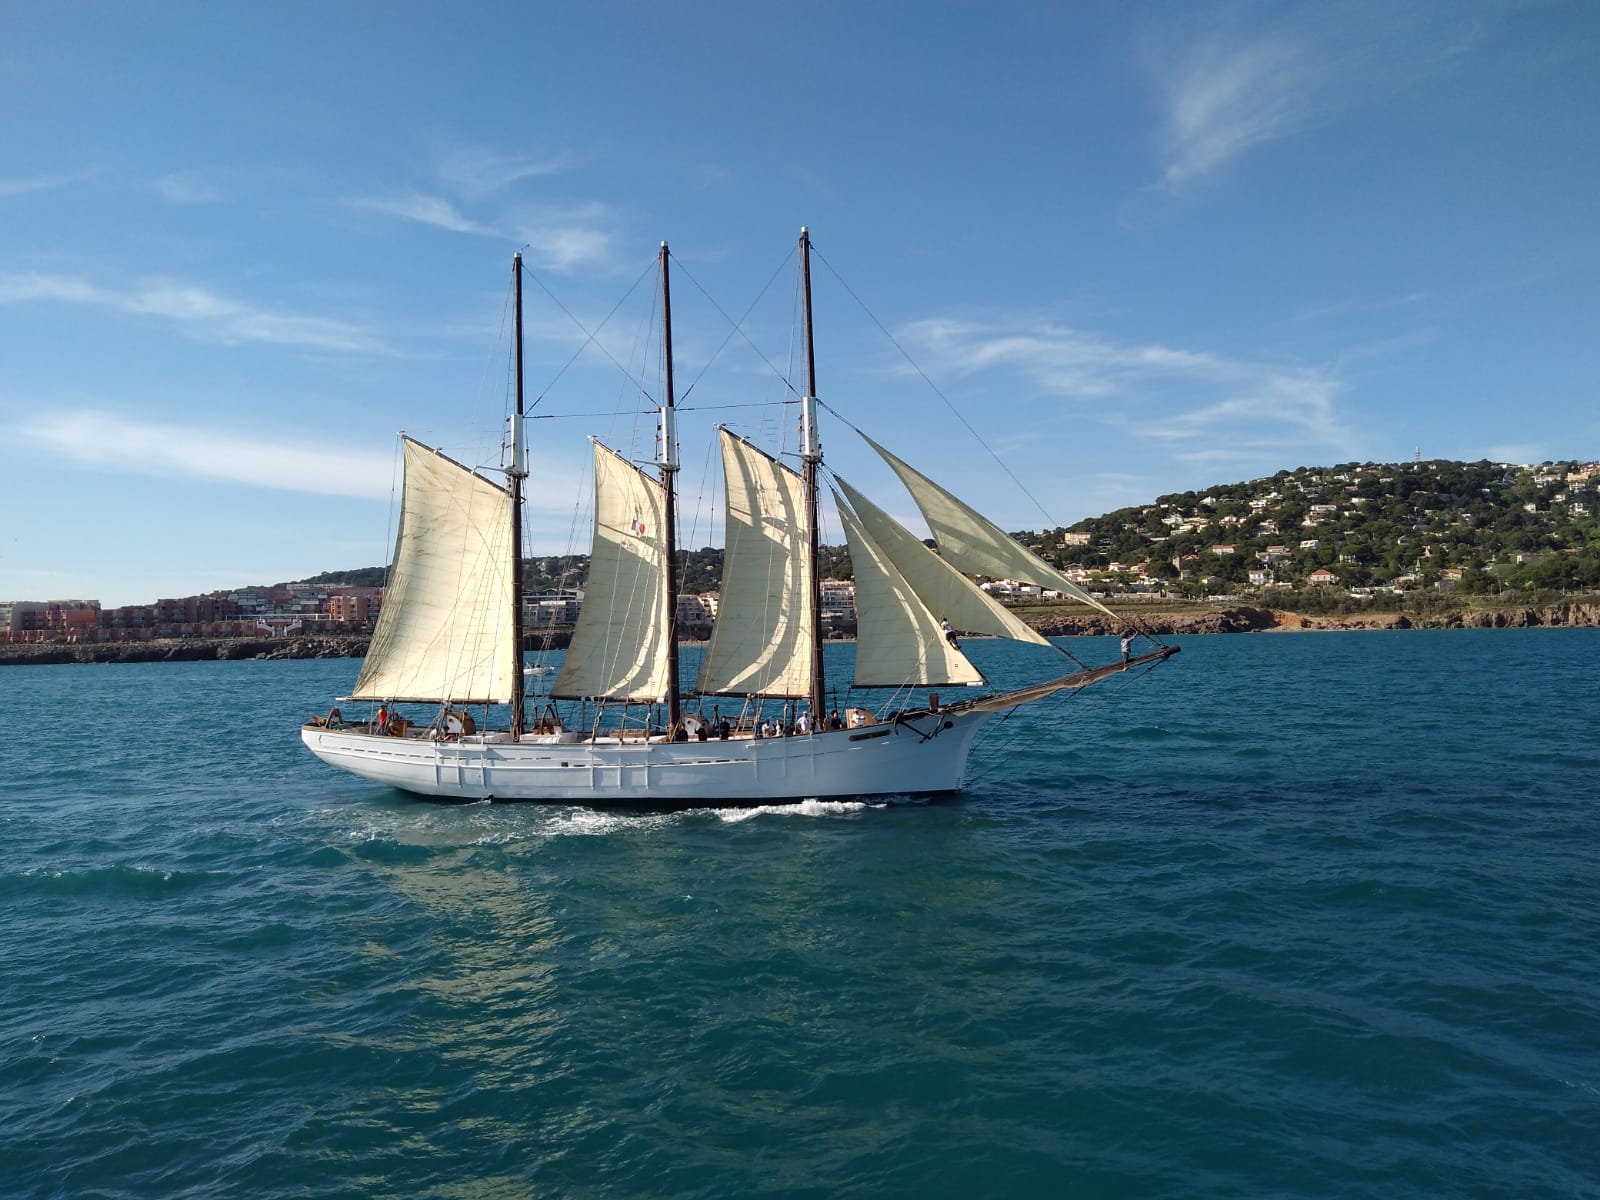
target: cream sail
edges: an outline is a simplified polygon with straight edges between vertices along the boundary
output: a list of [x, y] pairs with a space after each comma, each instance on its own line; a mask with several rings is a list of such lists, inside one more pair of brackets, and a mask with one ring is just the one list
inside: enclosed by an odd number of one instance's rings
[[[966, 576], [931, 551], [911, 533], [837, 475], [833, 479], [848, 501], [866, 534], [894, 566], [926, 608], [962, 631], [1049, 646], [1048, 641], [993, 599]], [[842, 514], [847, 507], [842, 501], [836, 501]]]
[[[1003, 638], [1034, 647], [1054, 664], [1056, 648], [976, 585], [977, 574], [1041, 584], [1107, 610], [944, 489], [872, 442], [908, 487], [939, 543], [937, 554], [837, 475], [834, 495], [853, 563], [858, 621], [853, 680], [825, 676], [818, 588], [818, 479], [822, 466], [810, 326], [810, 241], [804, 230], [798, 246], [804, 287], [808, 375], [800, 402], [799, 471], [725, 429], [719, 431], [726, 484], [726, 544], [720, 608], [694, 690], [679, 693], [674, 479], [677, 468], [667, 248], [661, 247], [664, 381], [657, 440], [659, 480], [595, 441], [593, 542], [583, 606], [559, 675], [534, 720], [525, 713], [520, 615], [520, 505], [525, 466], [521, 337], [516, 342], [516, 396], [506, 488], [406, 438], [403, 513], [381, 617], [352, 698], [373, 703], [371, 718], [346, 725], [338, 709], [301, 727], [302, 740], [319, 759], [375, 782], [424, 795], [605, 805], [730, 803], [951, 792], [961, 787], [973, 741], [996, 714], [1171, 656], [1174, 646], [1012, 689], [941, 704], [931, 688], [982, 687], [985, 678], [955, 634]], [[521, 329], [521, 255], [512, 260], [517, 328]], [[395, 703], [428, 706], [415, 719], [393, 720]], [[496, 728], [494, 708], [509, 701], [510, 718]]]
[[504, 649], [514, 633], [510, 509], [506, 490], [414, 440], [403, 438], [405, 483], [393, 566], [374, 636], [351, 698], [376, 701], [507, 702], [521, 681], [512, 677], [513, 658]]
[[970, 574], [1031, 584], [1054, 590], [1116, 618], [1114, 614], [1099, 601], [1036, 556], [979, 513], [864, 434], [862, 436], [895, 471], [913, 497], [928, 524], [941, 555], [960, 570]]
[[947, 638], [938, 619], [930, 612], [881, 546], [869, 536], [855, 515], [841, 503], [839, 512], [850, 550], [857, 591], [858, 620], [855, 682], [858, 687], [886, 687], [895, 688], [981, 684], [984, 679], [970, 661]]
[[594, 444], [595, 508], [588, 588], [569, 651], [551, 693], [557, 698], [606, 698], [630, 702], [662, 700], [667, 690], [668, 662], [667, 558], [664, 537], [666, 496], [662, 486], [597, 440]]
[[732, 696], [755, 695], [801, 699], [809, 694], [811, 661], [816, 629], [802, 476], [722, 427], [719, 431], [725, 477], [726, 537], [720, 607], [738, 619], [715, 622], [697, 683], [699, 692]]

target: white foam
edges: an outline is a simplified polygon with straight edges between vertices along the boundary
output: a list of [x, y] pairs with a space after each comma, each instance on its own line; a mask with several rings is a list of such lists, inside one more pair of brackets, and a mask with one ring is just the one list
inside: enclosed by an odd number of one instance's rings
[[862, 801], [827, 801], [815, 799], [807, 799], [795, 804], [762, 805], [746, 808], [708, 810], [724, 822], [740, 822], [764, 815], [815, 817], [832, 817], [850, 815], [872, 806]]

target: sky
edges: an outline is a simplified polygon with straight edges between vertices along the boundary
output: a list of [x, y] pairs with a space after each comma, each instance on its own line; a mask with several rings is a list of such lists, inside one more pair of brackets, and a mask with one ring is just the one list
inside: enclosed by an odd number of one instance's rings
[[529, 553], [587, 551], [589, 435], [648, 460], [662, 385], [657, 247], [670, 242], [683, 544], [720, 544], [710, 431], [719, 422], [775, 451], [791, 451], [805, 363], [796, 332], [798, 230], [810, 228], [818, 392], [827, 465], [915, 527], [913, 506], [850, 428], [864, 431], [1012, 530], [1048, 528], [1180, 491], [1344, 461], [1600, 459], [1600, 3], [1527, 0], [1281, 3], [731, 3], [95, 3], [0, 0], [0, 600], [78, 598], [123, 605], [384, 563], [393, 539], [400, 430], [474, 466], [497, 467], [510, 388], [509, 264], [520, 247], [527, 265], [524, 350], [530, 411]]

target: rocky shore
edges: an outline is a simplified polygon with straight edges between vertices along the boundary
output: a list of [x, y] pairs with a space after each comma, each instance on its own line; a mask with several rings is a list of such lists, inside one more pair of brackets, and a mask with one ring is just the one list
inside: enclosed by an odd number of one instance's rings
[[[1265, 608], [1241, 607], [1218, 611], [1180, 612], [1157, 612], [1137, 615], [1139, 623], [1150, 632], [1163, 635], [1292, 631], [1341, 631], [1407, 629], [1573, 627], [1600, 627], [1600, 603], [1571, 602], [1540, 608], [1514, 608], [1490, 610], [1458, 610], [1434, 614], [1377, 613], [1315, 616]], [[1047, 636], [1108, 635], [1118, 632], [1116, 622], [1100, 613], [1067, 613], [1042, 615], [1028, 614], [1028, 623]]]
[[[1264, 632], [1485, 628], [1600, 627], [1600, 602], [1569, 602], [1546, 607], [1454, 611], [1429, 615], [1390, 613], [1313, 616], [1272, 609], [1243, 606], [1217, 611], [1139, 613], [1138, 622], [1148, 632], [1163, 635]], [[0, 644], [0, 665], [49, 665], [83, 663], [121, 663], [342, 658], [364, 657], [370, 640], [362, 635], [271, 639], [162, 639], [140, 642], [98, 643]], [[1097, 612], [1028, 613], [1024, 619], [1046, 636], [1108, 636], [1120, 632], [1115, 621]], [[554, 638], [557, 647], [566, 646], [566, 630]]]

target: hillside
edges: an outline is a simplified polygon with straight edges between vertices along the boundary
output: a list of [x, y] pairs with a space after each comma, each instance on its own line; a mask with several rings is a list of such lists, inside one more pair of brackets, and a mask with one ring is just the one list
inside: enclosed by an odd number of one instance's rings
[[1286, 470], [1267, 478], [1162, 496], [1150, 505], [1126, 508], [1061, 529], [1015, 535], [1089, 587], [1110, 592], [1164, 590], [1196, 596], [1253, 591], [1272, 594], [1275, 605], [1342, 595], [1358, 597], [1441, 587], [1469, 594], [1510, 590], [1593, 590], [1600, 586], [1600, 464], [1568, 462], [1521, 466], [1483, 462], [1426, 461], [1401, 464], [1355, 464]]

